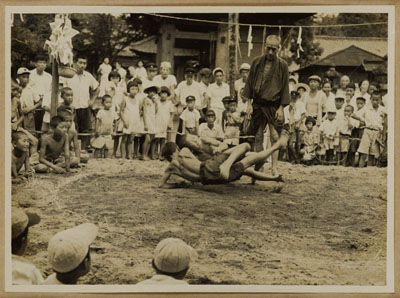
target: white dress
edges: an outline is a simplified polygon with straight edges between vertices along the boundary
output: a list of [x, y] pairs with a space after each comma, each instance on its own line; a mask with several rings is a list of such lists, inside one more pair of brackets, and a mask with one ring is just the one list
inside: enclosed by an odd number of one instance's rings
[[155, 137], [158, 138], [166, 138], [167, 134], [168, 124], [169, 124], [171, 112], [173, 111], [173, 106], [170, 100], [162, 101], [158, 100], [157, 103], [156, 124], [156, 133]]
[[111, 65], [103, 63], [99, 66], [99, 68], [98, 70], [101, 75], [100, 84], [99, 89], [100, 87], [99, 97], [102, 97], [105, 93], [106, 87], [109, 81], [108, 80], [108, 76], [112, 69]]
[[129, 96], [125, 96], [125, 108], [123, 112], [124, 117], [128, 123], [128, 128], [124, 127], [123, 129], [123, 133], [126, 134], [138, 134], [142, 133], [143, 129], [142, 124], [141, 126], [139, 107], [140, 109], [140, 100], [138, 96], [134, 98], [133, 98]]

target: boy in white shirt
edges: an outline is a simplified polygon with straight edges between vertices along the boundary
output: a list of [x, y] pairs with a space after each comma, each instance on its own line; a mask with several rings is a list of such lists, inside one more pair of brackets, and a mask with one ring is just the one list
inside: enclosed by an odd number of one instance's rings
[[334, 155], [334, 149], [338, 142], [338, 124], [336, 118], [335, 120], [336, 115], [336, 111], [334, 107], [329, 107], [327, 113], [327, 119], [324, 120], [319, 128], [322, 134], [322, 149], [321, 155], [324, 156], [325, 154], [325, 161], [328, 165], [332, 162]]
[[186, 99], [186, 108], [182, 113], [179, 118], [183, 121], [182, 126], [182, 131], [184, 134], [199, 135], [199, 123], [200, 115], [199, 111], [195, 108], [195, 97], [193, 96], [187, 96]]
[[353, 128], [351, 136], [352, 138], [348, 154], [348, 163], [354, 167], [358, 167], [359, 159], [359, 155], [355, 153], [358, 151], [358, 150], [363, 133], [364, 132], [365, 122], [366, 101], [365, 97], [358, 96], [356, 100], [356, 109], [351, 117], [359, 123], [358, 127]]
[[350, 142], [350, 139], [353, 128], [358, 127], [359, 122], [351, 117], [353, 113], [354, 109], [352, 105], [347, 105], [344, 110], [344, 117], [338, 120], [339, 138], [339, 143], [336, 149], [337, 165], [350, 165], [347, 161], [348, 154]]
[[380, 105], [381, 99], [381, 95], [379, 91], [374, 91], [371, 97], [371, 106], [367, 107], [365, 113], [365, 127], [358, 151], [360, 155], [359, 163], [359, 167], [365, 167], [368, 155], [371, 154], [371, 164], [375, 166], [376, 160], [379, 156], [379, 148], [377, 142], [376, 142], [378, 138], [380, 133], [383, 129], [383, 120], [386, 114], [384, 108]]

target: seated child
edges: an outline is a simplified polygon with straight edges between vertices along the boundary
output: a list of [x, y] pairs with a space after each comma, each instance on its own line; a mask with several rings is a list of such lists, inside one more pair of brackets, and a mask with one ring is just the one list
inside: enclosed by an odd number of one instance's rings
[[[157, 130], [155, 137], [155, 145], [158, 156], [162, 161], [161, 153], [165, 144], [167, 135], [168, 125], [172, 126], [174, 106], [169, 98], [170, 94], [170, 91], [168, 87], [162, 86], [159, 93], [159, 98], [157, 102], [156, 124]], [[159, 147], [159, 152], [158, 150]]]
[[230, 98], [229, 102], [228, 103], [228, 109], [225, 114], [226, 119], [225, 126], [225, 131], [224, 142], [229, 145], [233, 145], [235, 146], [239, 144], [240, 128], [240, 127], [242, 123], [242, 119], [239, 112], [237, 110], [237, 104], [238, 106], [237, 98]]
[[359, 125], [358, 121], [357, 121], [350, 117], [353, 113], [353, 105], [347, 105], [344, 110], [344, 118], [338, 120], [339, 136], [339, 143], [336, 149], [336, 153], [337, 161], [338, 165], [347, 165], [347, 154], [349, 149], [350, 143], [350, 139], [353, 128]]
[[80, 140], [79, 142], [78, 138], [78, 134], [76, 130], [70, 129], [74, 124], [73, 116], [72, 111], [64, 106], [62, 106], [57, 109], [57, 115], [63, 117], [66, 124], [67, 131], [70, 143], [71, 165], [71, 167], [79, 167], [79, 163], [87, 163], [89, 159], [89, 153], [81, 152]]
[[159, 242], [155, 250], [152, 262], [152, 266], [156, 272], [156, 275], [149, 279], [137, 283], [136, 285], [164, 285], [162, 284], [171, 285], [188, 285], [188, 283], [183, 280], [189, 269], [190, 262], [198, 256], [195, 250], [180, 239], [176, 238], [166, 238]]
[[359, 156], [357, 152], [364, 131], [365, 123], [366, 100], [364, 97], [357, 97], [356, 102], [357, 108], [351, 116], [354, 119], [359, 122], [359, 126], [354, 128], [353, 127], [351, 138], [352, 136], [352, 140], [350, 146], [348, 157], [348, 163], [354, 167], [357, 167], [359, 162]]
[[[148, 87], [143, 91], [148, 95], [143, 101], [143, 116], [145, 139], [143, 145], [143, 150], [142, 148], [143, 156], [140, 158], [143, 160], [149, 160], [149, 154], [150, 148], [156, 132], [156, 121], [155, 119], [157, 111], [156, 106], [157, 95], [158, 91], [158, 86], [152, 85]], [[152, 155], [152, 160], [156, 157]]]
[[288, 124], [289, 128], [289, 132], [288, 151], [291, 155], [292, 158], [289, 158], [289, 162], [290, 161], [298, 162], [299, 144], [300, 146], [299, 133], [300, 127], [305, 119], [306, 111], [304, 104], [299, 100], [300, 94], [296, 91], [291, 91], [290, 96], [290, 101], [289, 105], [284, 108], [284, 114], [285, 124]]
[[207, 110], [206, 115], [206, 123], [202, 123], [199, 127], [199, 132], [200, 138], [197, 143], [200, 150], [206, 153], [211, 154], [215, 152], [220, 151], [227, 148], [227, 144], [223, 143], [224, 138], [224, 134], [220, 125], [215, 125], [216, 117], [216, 113], [212, 110]]
[[246, 153], [250, 151], [250, 145], [246, 143], [241, 144], [232, 148], [228, 149], [221, 153], [214, 154], [211, 158], [201, 162], [187, 147], [179, 150], [176, 144], [172, 143], [167, 143], [163, 152], [163, 155], [170, 163], [166, 170], [160, 187], [167, 188], [181, 187], [181, 184], [167, 182], [173, 174], [192, 182], [200, 182], [205, 185], [210, 184], [223, 184], [238, 180], [244, 175], [249, 176], [256, 180], [271, 181], [282, 181], [281, 176], [269, 176], [262, 172], [256, 171], [251, 167], [258, 163], [265, 161], [271, 154], [283, 146], [286, 146], [288, 135], [283, 131], [280, 139], [271, 147], [266, 150], [243, 157]]
[[305, 122], [306, 130], [304, 133], [303, 138], [303, 146], [300, 152], [302, 155], [302, 159], [307, 165], [311, 165], [314, 160], [315, 160], [316, 156], [316, 152], [319, 145], [319, 134], [315, 134], [317, 133], [313, 129], [316, 124], [316, 120], [312, 117], [311, 116], [307, 117]]
[[[52, 170], [56, 173], [60, 174], [69, 173], [70, 169], [70, 160], [69, 143], [70, 145], [69, 137], [67, 133], [67, 125], [64, 120], [61, 116], [54, 116], [50, 121], [50, 130], [47, 134], [42, 136], [41, 143], [40, 151], [39, 162], [34, 168], [36, 173], [46, 173]], [[79, 162], [75, 160], [75, 164]]]
[[327, 114], [327, 119], [323, 120], [319, 129], [322, 134], [322, 150], [321, 155], [324, 156], [325, 154], [325, 164], [329, 164], [332, 162], [334, 155], [334, 149], [338, 142], [338, 126], [336, 118], [335, 120], [336, 113], [336, 109], [333, 107], [328, 107]]
[[183, 121], [182, 124], [182, 133], [186, 134], [199, 135], [199, 123], [200, 115], [199, 111], [195, 108], [195, 97], [193, 96], [187, 96], [186, 99], [186, 108], [182, 113], [179, 118]]
[[[29, 149], [30, 145], [29, 142], [28, 135], [21, 131], [17, 131], [12, 133], [12, 142], [14, 148], [12, 152], [12, 176], [15, 180], [15, 182], [22, 180], [26, 177], [32, 176], [34, 172], [30, 165], [29, 158]], [[19, 173], [23, 165], [25, 166], [25, 173], [21, 176]]]
[[95, 137], [91, 143], [92, 147], [95, 148], [94, 157], [97, 158], [108, 158], [108, 151], [113, 149], [113, 143], [112, 138], [113, 128], [115, 116], [115, 110], [112, 109], [112, 100], [111, 95], [105, 94], [102, 99], [103, 108], [99, 110], [96, 116]]
[[378, 147], [377, 140], [380, 134], [383, 129], [383, 124], [386, 114], [384, 107], [380, 106], [381, 98], [381, 94], [378, 89], [377, 91], [374, 91], [371, 97], [371, 106], [367, 107], [365, 113], [365, 126], [363, 135], [361, 139], [360, 145], [358, 149], [358, 153], [360, 154], [359, 161], [359, 167], [365, 167], [367, 160], [368, 156], [371, 155], [371, 165], [375, 165], [376, 160], [379, 156], [380, 152]]
[[75, 227], [59, 232], [51, 238], [48, 244], [48, 259], [51, 266], [55, 273], [47, 277], [43, 284], [48, 285], [71, 285], [76, 284], [79, 278], [89, 273], [91, 265], [90, 248], [90, 244], [93, 242], [97, 235], [98, 229], [94, 224], [89, 223], [85, 223]]

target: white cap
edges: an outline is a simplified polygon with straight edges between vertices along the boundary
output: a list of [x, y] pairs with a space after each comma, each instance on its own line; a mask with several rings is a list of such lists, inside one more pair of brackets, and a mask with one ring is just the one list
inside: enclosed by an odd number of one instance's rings
[[219, 71], [223, 73], [221, 74], [224, 74], [224, 72], [222, 68], [220, 67], [218, 67], [214, 69], [213, 72], [213, 76], [215, 76], [215, 73]]
[[48, 256], [49, 262], [55, 271], [61, 273], [69, 272], [78, 267], [87, 255], [89, 249], [89, 245], [93, 242], [97, 235], [98, 229], [94, 224], [86, 223], [76, 226], [76, 227], [59, 232], [49, 241], [48, 250]]
[[25, 67], [20, 67], [17, 72], [17, 75], [25, 74], [26, 73], [30, 74], [30, 71]]
[[188, 268], [191, 260], [197, 257], [197, 254], [193, 248], [180, 239], [176, 238], [166, 238], [159, 242], [155, 250], [154, 257], [154, 262], [156, 267], [160, 270], [167, 273], [176, 273]]
[[171, 63], [167, 61], [163, 61], [165, 62], [161, 62], [160, 67], [161, 68], [166, 68], [170, 69], [171, 67]]
[[250, 70], [250, 64], [246, 63], [242, 63], [240, 67], [239, 72], [242, 70]]

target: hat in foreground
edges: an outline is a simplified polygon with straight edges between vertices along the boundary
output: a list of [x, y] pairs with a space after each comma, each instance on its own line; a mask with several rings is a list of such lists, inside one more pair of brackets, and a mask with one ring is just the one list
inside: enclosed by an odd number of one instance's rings
[[154, 263], [157, 268], [161, 271], [168, 273], [176, 273], [188, 268], [191, 260], [197, 257], [197, 254], [193, 248], [180, 239], [176, 238], [166, 238], [159, 242], [155, 250], [154, 255]]
[[30, 74], [30, 71], [25, 67], [20, 67], [17, 72], [17, 75], [21, 75], [26, 73]]
[[15, 207], [12, 207], [12, 239], [16, 238], [23, 233], [28, 226], [32, 226], [37, 224], [40, 222], [40, 218], [37, 214], [33, 213], [27, 213], [23, 210], [19, 208]]
[[93, 242], [97, 235], [98, 229], [94, 224], [86, 223], [76, 226], [76, 227], [59, 232], [49, 241], [48, 250], [48, 256], [49, 262], [55, 271], [61, 273], [69, 272], [78, 267], [85, 258], [89, 249], [89, 245]]

